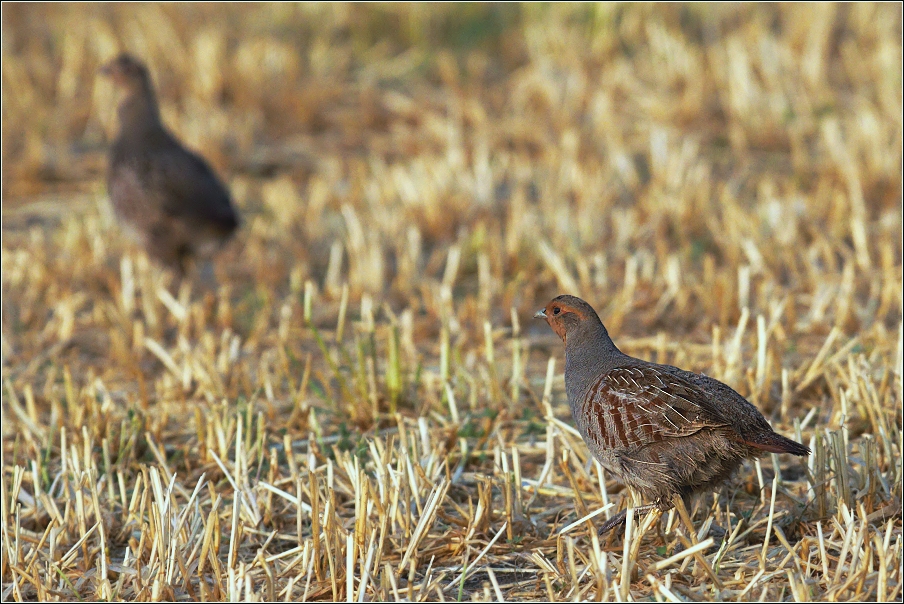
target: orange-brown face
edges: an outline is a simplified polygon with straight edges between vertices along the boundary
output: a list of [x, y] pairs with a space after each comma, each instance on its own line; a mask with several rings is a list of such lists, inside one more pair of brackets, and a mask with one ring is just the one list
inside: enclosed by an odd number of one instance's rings
[[588, 305], [578, 298], [562, 295], [550, 301], [544, 309], [537, 312], [533, 317], [545, 319], [556, 334], [566, 343], [568, 330], [574, 326], [588, 318], [587, 311], [583, 306]]
[[146, 67], [137, 59], [127, 54], [121, 54], [101, 67], [100, 72], [109, 77], [118, 86], [128, 90], [137, 88], [145, 85], [148, 78], [148, 72]]

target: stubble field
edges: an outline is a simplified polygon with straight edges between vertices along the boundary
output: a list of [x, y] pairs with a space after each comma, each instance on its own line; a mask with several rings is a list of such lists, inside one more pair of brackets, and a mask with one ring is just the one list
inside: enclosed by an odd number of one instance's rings
[[[658, 600], [899, 600], [902, 595], [902, 16], [897, 4], [693, 6], [653, 5], [219, 5], [3, 5], [2, 66], [2, 600]], [[747, 465], [720, 493], [698, 497], [689, 513], [694, 530], [676, 513], [638, 519], [629, 533], [598, 538], [594, 526], [629, 503], [627, 491], [595, 463], [572, 426], [562, 381], [563, 346], [533, 313], [559, 293], [579, 294], [595, 307], [622, 351], [718, 377], [749, 398], [780, 432], [812, 447], [809, 460], [776, 455]], [[105, 152], [116, 126], [113, 90], [96, 69], [122, 49], [148, 61], [168, 126], [223, 174], [244, 217], [243, 229], [215, 260], [214, 279], [180, 279], [153, 264], [119, 232], [105, 196]]]

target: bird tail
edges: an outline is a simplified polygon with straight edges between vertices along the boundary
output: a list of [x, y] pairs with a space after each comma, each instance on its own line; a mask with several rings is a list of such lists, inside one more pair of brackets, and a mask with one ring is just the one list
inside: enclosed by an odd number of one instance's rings
[[773, 453], [788, 453], [799, 456], [806, 456], [810, 454], [810, 449], [806, 446], [774, 432], [769, 432], [758, 434], [751, 440], [744, 440], [744, 443], [754, 448]]

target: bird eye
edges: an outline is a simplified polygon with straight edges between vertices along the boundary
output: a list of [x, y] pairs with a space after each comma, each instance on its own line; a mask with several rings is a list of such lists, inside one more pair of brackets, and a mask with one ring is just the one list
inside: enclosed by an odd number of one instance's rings
[[560, 307], [554, 307], [553, 310], [553, 315], [558, 315], [562, 312], [561, 311]]

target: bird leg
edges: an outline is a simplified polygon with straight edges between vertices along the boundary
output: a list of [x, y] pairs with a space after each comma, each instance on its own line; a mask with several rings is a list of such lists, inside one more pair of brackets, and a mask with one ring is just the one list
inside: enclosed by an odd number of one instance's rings
[[[622, 524], [626, 521], [628, 509], [622, 511], [605, 522], [597, 533], [602, 536], [614, 528]], [[660, 504], [656, 503], [638, 507], [633, 509], [633, 513], [636, 515], [642, 515], [654, 509], [661, 508]]]

